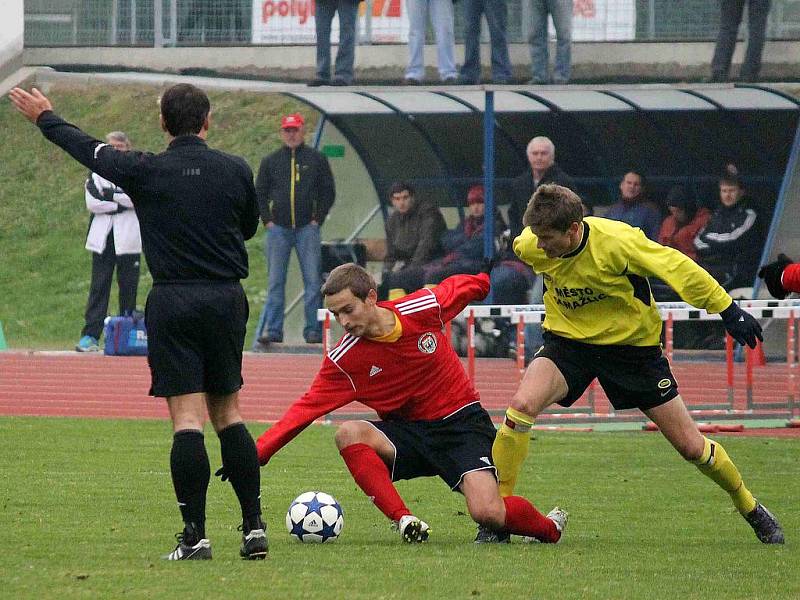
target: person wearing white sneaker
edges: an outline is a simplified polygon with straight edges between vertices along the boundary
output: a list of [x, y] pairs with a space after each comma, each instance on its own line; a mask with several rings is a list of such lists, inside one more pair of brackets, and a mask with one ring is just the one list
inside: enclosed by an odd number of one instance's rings
[[685, 302], [712, 313], [719, 313], [728, 332], [740, 344], [755, 348], [763, 333], [757, 320], [738, 306], [713, 277], [681, 252], [649, 240], [641, 230], [613, 220], [584, 216], [581, 198], [569, 189], [552, 183], [537, 188], [523, 216], [523, 232], [513, 241], [514, 253], [546, 279], [544, 344], [535, 355], [511, 401], [492, 449], [502, 495], [512, 494], [529, 445], [530, 431], [536, 417], [550, 405], [572, 406], [596, 377], [615, 410], [637, 408], [653, 421], [676, 450], [729, 495], [735, 507], [763, 543], [784, 543], [783, 533], [777, 519], [752, 496], [735, 464], [720, 443], [702, 436], [678, 392], [678, 385], [660, 345], [662, 322], [646, 277], [658, 277], [672, 287]]
[[262, 466], [311, 422], [355, 400], [377, 411], [380, 420], [344, 422], [335, 434], [336, 445], [355, 482], [393, 524], [405, 542], [418, 543], [428, 540], [432, 528], [413, 514], [393, 486], [393, 481], [438, 475], [452, 490], [463, 494], [472, 520], [493, 531], [535, 537], [545, 542], [556, 542], [560, 536], [556, 522], [542, 515], [527, 499], [517, 496], [501, 498], [490, 453], [496, 431], [444, 330], [444, 323], [458, 315], [468, 303], [484, 299], [489, 290], [489, 273], [496, 259], [486, 260], [479, 275], [457, 275], [444, 279], [435, 289], [422, 289], [397, 300], [378, 302], [376, 282], [364, 268], [351, 263], [333, 269], [321, 290], [327, 306], [346, 333], [326, 357], [310, 389], [256, 442]]

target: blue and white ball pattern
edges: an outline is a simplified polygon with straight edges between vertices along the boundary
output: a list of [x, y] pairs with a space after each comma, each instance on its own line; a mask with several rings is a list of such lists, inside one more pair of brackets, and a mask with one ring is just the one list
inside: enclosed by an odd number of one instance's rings
[[339, 503], [329, 494], [316, 491], [310, 491], [299, 495], [291, 504], [286, 515], [286, 525], [289, 533], [301, 542], [310, 543], [322, 543], [335, 540], [341, 533], [343, 526], [343, 512]]

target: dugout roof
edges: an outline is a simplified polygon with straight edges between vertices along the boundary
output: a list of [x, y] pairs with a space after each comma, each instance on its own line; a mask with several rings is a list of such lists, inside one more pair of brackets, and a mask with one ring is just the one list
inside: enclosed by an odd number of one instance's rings
[[[581, 191], [593, 205], [613, 203], [621, 175], [632, 167], [647, 175], [652, 198], [663, 198], [671, 184], [686, 183], [699, 194], [702, 187], [714, 184], [724, 162], [731, 161], [739, 166], [748, 182], [766, 186], [776, 193], [783, 177], [800, 114], [798, 101], [767, 86], [699, 86], [691, 87], [657, 86], [634, 88], [620, 86], [603, 89], [553, 89], [544, 87], [494, 88], [494, 157], [497, 200], [503, 204], [503, 184], [526, 169], [525, 147], [532, 137], [543, 134], [554, 140], [558, 165], [575, 178]], [[290, 92], [295, 97], [322, 113], [322, 127], [332, 122], [360, 156], [383, 202], [392, 180], [407, 179], [443, 206], [461, 206], [467, 185], [482, 180], [485, 89], [449, 87], [445, 88], [327, 90]]]

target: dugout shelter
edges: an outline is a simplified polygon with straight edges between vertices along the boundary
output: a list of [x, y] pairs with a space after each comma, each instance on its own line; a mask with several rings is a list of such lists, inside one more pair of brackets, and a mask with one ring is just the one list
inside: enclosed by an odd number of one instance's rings
[[[535, 135], [546, 135], [555, 142], [557, 163], [576, 180], [579, 191], [598, 212], [616, 200], [619, 181], [626, 171], [633, 168], [647, 176], [650, 198], [662, 202], [672, 184], [685, 184], [701, 204], [716, 205], [716, 181], [724, 162], [732, 161], [740, 168], [745, 186], [756, 193], [763, 222], [768, 223], [776, 205], [784, 212], [790, 207], [787, 180], [795, 165], [790, 163], [800, 112], [798, 100], [766, 85], [705, 85], [683, 86], [657, 85], [651, 86], [578, 87], [494, 86], [399, 89], [355, 88], [349, 90], [297, 91], [289, 94], [320, 112], [321, 118], [314, 142], [331, 156], [348, 154], [347, 169], [359, 189], [351, 192], [374, 197], [374, 209], [367, 214], [353, 215], [353, 238], [369, 231], [382, 236], [382, 219], [371, 219], [387, 213], [387, 189], [394, 180], [410, 180], [421, 193], [439, 203], [452, 225], [457, 213], [460, 217], [468, 185], [484, 181], [487, 188], [487, 203], [507, 204], [505, 185], [526, 168], [525, 146]], [[769, 243], [780, 244], [780, 236], [771, 235]]]

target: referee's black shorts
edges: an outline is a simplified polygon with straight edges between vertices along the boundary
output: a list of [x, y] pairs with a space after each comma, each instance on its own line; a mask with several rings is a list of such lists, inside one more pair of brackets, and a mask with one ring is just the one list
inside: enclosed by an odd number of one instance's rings
[[477, 401], [442, 419], [422, 421], [369, 421], [374, 426], [383, 433], [395, 448], [395, 460], [391, 470], [392, 481], [411, 479], [424, 476], [439, 476], [456, 492], [464, 476], [469, 472], [489, 469], [496, 472], [492, 459], [492, 446], [496, 434], [496, 430], [489, 415]]
[[148, 333], [148, 360], [152, 381], [150, 396], [167, 397], [199, 392], [221, 395], [233, 393], [241, 388], [243, 381], [241, 376], [242, 354], [249, 308], [245, 292], [238, 282], [173, 283], [155, 284], [147, 299], [145, 317]]
[[533, 358], [545, 357], [553, 361], [566, 380], [568, 391], [567, 396], [557, 404], [567, 407], [571, 406], [583, 393], [593, 380], [597, 378], [615, 410], [635, 408], [645, 410], [665, 403], [678, 395], [678, 385], [660, 346], [594, 345], [567, 339], [548, 332], [543, 332], [544, 344]]

